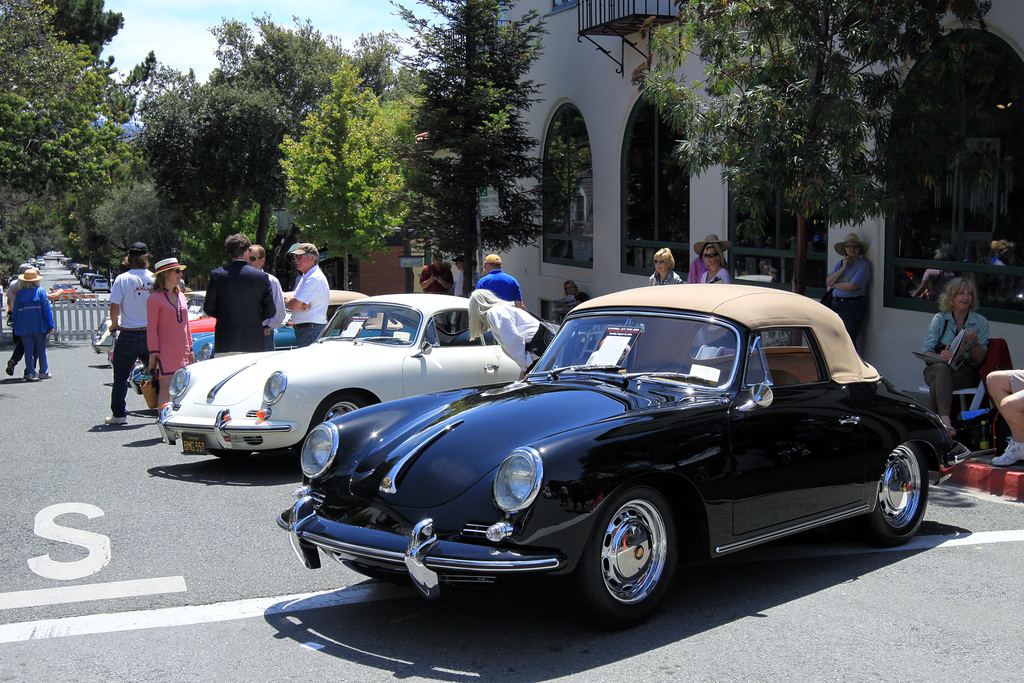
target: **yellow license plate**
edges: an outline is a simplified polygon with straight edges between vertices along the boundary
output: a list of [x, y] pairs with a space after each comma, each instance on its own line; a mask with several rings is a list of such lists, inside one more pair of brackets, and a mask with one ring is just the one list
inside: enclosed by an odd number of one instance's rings
[[182, 434], [181, 440], [182, 452], [185, 454], [206, 455], [205, 441], [201, 436], [193, 434]]

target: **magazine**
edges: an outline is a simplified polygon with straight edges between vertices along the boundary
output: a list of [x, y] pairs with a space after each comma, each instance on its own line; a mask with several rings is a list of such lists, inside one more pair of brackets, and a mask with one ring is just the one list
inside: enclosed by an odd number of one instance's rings
[[969, 357], [967, 352], [969, 348], [964, 342], [964, 337], [967, 329], [966, 327], [958, 333], [948, 348], [952, 355], [949, 361], [942, 361], [941, 359], [918, 352], [911, 352], [916, 356], [921, 359], [927, 364], [947, 362], [953, 370], [959, 369]]

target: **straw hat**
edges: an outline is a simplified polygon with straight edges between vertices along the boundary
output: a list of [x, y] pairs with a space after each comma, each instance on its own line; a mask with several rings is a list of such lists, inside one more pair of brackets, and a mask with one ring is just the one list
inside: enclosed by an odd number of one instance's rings
[[183, 270], [187, 267], [180, 264], [176, 258], [172, 257], [159, 261], [155, 266], [155, 274], [171, 270], [177, 270], [179, 271]]
[[37, 282], [43, 279], [37, 270], [33, 268], [28, 268], [25, 272], [20, 274], [18, 278], [21, 282], [31, 283], [32, 282]]
[[732, 242], [727, 240], [722, 240], [715, 234], [709, 234], [703, 241], [697, 242], [694, 246], [694, 250], [697, 255], [701, 256], [706, 245], [710, 243], [717, 243], [721, 252], [727, 251], [732, 247]]
[[869, 245], [861, 240], [856, 233], [851, 232], [840, 242], [834, 243], [834, 249], [838, 255], [845, 255], [845, 245], [853, 243], [858, 245], [860, 250], [861, 255], [868, 253]]

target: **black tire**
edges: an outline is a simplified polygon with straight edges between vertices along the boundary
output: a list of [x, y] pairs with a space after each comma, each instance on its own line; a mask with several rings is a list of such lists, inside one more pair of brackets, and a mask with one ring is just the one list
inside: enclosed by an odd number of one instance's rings
[[889, 454], [884, 464], [876, 489], [875, 510], [860, 518], [867, 541], [882, 547], [893, 547], [905, 544], [917, 534], [927, 506], [928, 486], [927, 466], [918, 448], [910, 444], [902, 444]]
[[332, 394], [324, 399], [313, 413], [313, 416], [306, 433], [321, 423], [339, 415], [357, 410], [371, 403], [353, 391], [340, 391]]
[[665, 498], [655, 489], [644, 485], [628, 487], [605, 502], [574, 572], [574, 585], [579, 601], [602, 625], [614, 629], [629, 628], [645, 620], [661, 601], [669, 587], [676, 570], [678, 554], [676, 528], [672, 510]]

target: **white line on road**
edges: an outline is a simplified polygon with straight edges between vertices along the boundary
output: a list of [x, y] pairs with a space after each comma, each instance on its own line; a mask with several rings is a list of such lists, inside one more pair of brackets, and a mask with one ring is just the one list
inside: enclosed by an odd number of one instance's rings
[[336, 591], [252, 599], [221, 603], [109, 614], [103, 614], [0, 625], [0, 643], [69, 636], [128, 631], [219, 622], [280, 614], [414, 595], [414, 589], [372, 583], [362, 584]]
[[[117, 632], [218, 622], [273, 615], [416, 595], [414, 589], [373, 582], [361, 584], [335, 591], [243, 600], [215, 604], [75, 617], [0, 625], [0, 643], [69, 636]], [[737, 559], [747, 557], [749, 561], [762, 561], [773, 558], [790, 559], [801, 557], [862, 554], [877, 552], [915, 552], [938, 548], [984, 545], [1011, 542], [1024, 542], [1024, 530], [918, 537], [905, 545], [892, 548], [866, 548], [862, 546], [833, 544], [812, 547], [780, 546], [740, 553]]]
[[0, 593], [0, 610], [90, 601], [105, 599], [141, 596], [186, 591], [186, 585], [183, 576], [157, 578], [60, 587], [4, 593]]

